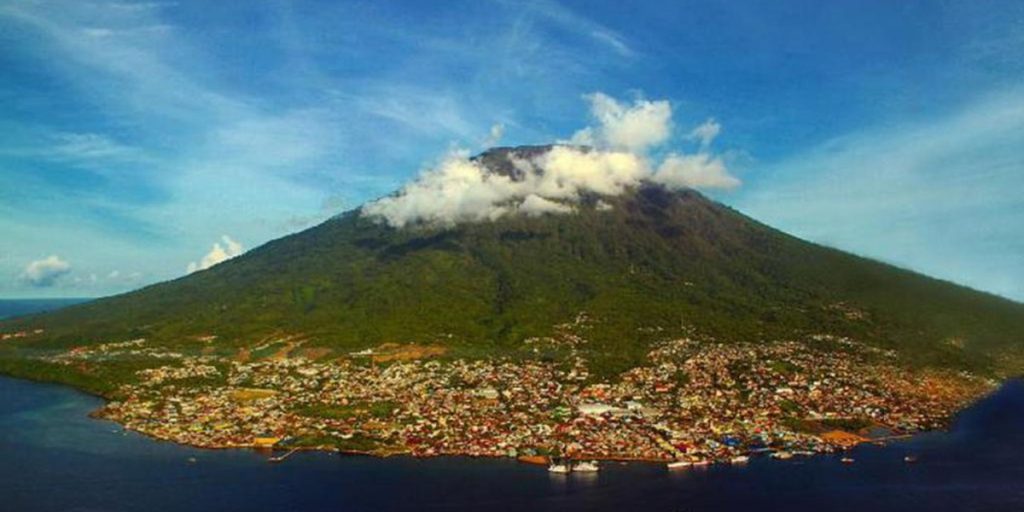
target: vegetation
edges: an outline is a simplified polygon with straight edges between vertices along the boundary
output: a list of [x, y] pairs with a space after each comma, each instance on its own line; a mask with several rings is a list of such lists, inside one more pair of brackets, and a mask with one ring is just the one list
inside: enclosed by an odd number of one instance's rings
[[77, 377], [56, 376], [45, 365], [23, 362], [26, 347], [46, 352], [80, 345], [141, 338], [174, 349], [194, 348], [198, 336], [216, 335], [216, 351], [227, 353], [293, 334], [307, 339], [305, 348], [328, 347], [342, 353], [390, 343], [443, 344], [451, 357], [524, 356], [524, 339], [556, 333], [556, 325], [570, 323], [584, 310], [592, 322], [571, 328], [589, 341], [581, 347], [598, 375], [611, 375], [642, 363], [651, 342], [692, 333], [724, 341], [789, 339], [820, 333], [850, 336], [895, 351], [909, 364], [991, 371], [1001, 353], [1024, 346], [1024, 305], [800, 240], [763, 225], [693, 191], [673, 192], [652, 185], [602, 200], [614, 208], [596, 209], [597, 197], [585, 198], [575, 214], [509, 218], [452, 227], [419, 226], [396, 230], [352, 211], [307, 230], [272, 242], [213, 268], [126, 294], [72, 306], [62, 310], [0, 322], [0, 333], [44, 328], [44, 334], [0, 344], [0, 372], [78, 383], [89, 389], [105, 389], [88, 371]]
[[857, 432], [872, 426], [872, 421], [862, 418], [830, 418], [818, 420], [821, 425], [829, 429], [841, 430], [851, 432]]
[[305, 406], [297, 409], [296, 413], [306, 416], [333, 419], [346, 419], [356, 417], [363, 417], [367, 416], [380, 419], [389, 417], [398, 406], [392, 402], [385, 401], [381, 402], [374, 402], [344, 405], [345, 406], [321, 404]]

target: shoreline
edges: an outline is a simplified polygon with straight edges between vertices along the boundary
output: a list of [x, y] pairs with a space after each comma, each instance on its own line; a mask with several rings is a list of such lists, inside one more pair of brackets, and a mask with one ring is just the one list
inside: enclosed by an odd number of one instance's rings
[[[19, 379], [0, 379], [6, 431], [0, 434], [13, 442], [5, 469], [9, 506], [22, 511], [91, 508], [146, 512], [153, 502], [170, 512], [208, 509], [211, 503], [233, 504], [245, 510], [274, 512], [291, 509], [416, 510], [417, 506], [436, 504], [455, 511], [476, 511], [482, 509], [595, 510], [595, 499], [605, 498], [608, 505], [601, 512], [619, 511], [626, 502], [651, 510], [745, 510], [761, 508], [809, 512], [839, 508], [901, 512], [914, 503], [933, 510], [956, 510], [956, 504], [985, 500], [999, 510], [1020, 510], [1019, 479], [1013, 477], [1021, 465], [989, 440], [992, 423], [976, 424], [978, 419], [993, 419], [991, 407], [972, 408], [954, 423], [952, 435], [931, 434], [906, 442], [895, 442], [886, 447], [862, 446], [849, 453], [818, 457], [796, 455], [788, 461], [753, 455], [747, 465], [714, 464], [704, 467], [669, 469], [664, 463], [632, 462], [600, 462], [600, 473], [552, 474], [545, 465], [530, 466], [508, 459], [442, 456], [421, 460], [399, 455], [389, 460], [312, 453], [296, 454], [277, 464], [268, 461], [269, 454], [235, 450], [206, 451], [175, 444], [149, 442], [151, 438], [133, 435], [122, 436], [119, 428], [85, 417], [101, 403], [83, 392]], [[1011, 401], [1000, 400], [1001, 410], [1024, 401], [1024, 383], [1009, 384]], [[42, 482], [62, 483], [45, 497], [52, 506], [38, 506]], [[54, 443], [51, 436], [66, 431], [66, 423], [76, 436]], [[1013, 409], [1013, 425], [1024, 423], [1023, 409]], [[1021, 438], [1018, 430], [997, 439], [1011, 442]], [[182, 493], [167, 481], [187, 486], [190, 493]], [[854, 465], [840, 462], [843, 455], [856, 459]], [[916, 464], [906, 464], [905, 455], [917, 456]]]
[[[312, 446], [286, 446], [264, 447], [248, 444], [212, 445], [203, 445], [178, 441], [153, 435], [143, 431], [132, 429], [124, 424], [99, 414], [103, 408], [111, 399], [101, 394], [61, 382], [30, 378], [0, 373], [0, 379], [4, 378], [27, 383], [61, 388], [103, 401], [99, 407], [90, 411], [85, 415], [92, 420], [108, 422], [116, 425], [126, 433], [131, 432], [152, 441], [193, 449], [215, 451], [241, 450], [270, 455], [291, 452], [313, 452], [332, 453], [345, 456], [385, 459], [393, 457], [403, 457], [422, 460], [449, 457], [480, 459], [508, 459], [524, 465], [539, 465], [538, 462], [520, 460], [521, 456], [484, 455], [468, 453], [440, 453], [428, 455], [415, 454], [407, 450], [391, 450], [373, 451], [342, 449], [328, 445]], [[948, 432], [948, 428], [935, 429], [908, 434], [901, 434], [878, 439], [864, 438], [860, 441], [845, 447], [837, 447], [832, 450], [815, 452], [807, 457], [842, 453], [864, 444], [887, 446], [890, 441], [900, 441], [935, 432]], [[670, 457], [654, 458], [623, 455], [595, 454], [582, 454], [572, 459], [581, 460], [593, 460], [612, 463], [664, 464], [675, 460]], [[712, 458], [707, 461], [713, 465], [729, 464], [729, 458], [716, 459]], [[967, 405], [956, 414], [987, 397], [990, 392]], [[549, 460], [550, 456], [539, 456]]]

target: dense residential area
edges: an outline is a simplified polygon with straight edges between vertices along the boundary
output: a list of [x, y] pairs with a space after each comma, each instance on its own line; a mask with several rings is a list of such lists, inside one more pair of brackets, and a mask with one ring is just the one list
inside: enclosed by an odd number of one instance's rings
[[[408, 454], [417, 456], [458, 455], [506, 457], [565, 456], [574, 458], [706, 461], [725, 461], [754, 452], [797, 453], [830, 452], [862, 442], [939, 428], [962, 406], [995, 387], [996, 383], [960, 370], [909, 370], [898, 364], [895, 353], [836, 336], [816, 335], [803, 340], [768, 343], [721, 343], [710, 339], [684, 338], [654, 344], [645, 363], [608, 380], [589, 372], [584, 338], [566, 334], [524, 341], [525, 353], [560, 350], [567, 356], [555, 362], [537, 358], [472, 359], [449, 357], [442, 346], [390, 344], [344, 354], [304, 347], [300, 339], [273, 340], [228, 358], [208, 351], [184, 353], [149, 345], [145, 339], [99, 344], [45, 356], [47, 362], [72, 367], [126, 360], [147, 362], [98, 414], [152, 437], [208, 448], [240, 447], [325, 449], [381, 455]], [[198, 341], [213, 347], [217, 337], [208, 336]]]

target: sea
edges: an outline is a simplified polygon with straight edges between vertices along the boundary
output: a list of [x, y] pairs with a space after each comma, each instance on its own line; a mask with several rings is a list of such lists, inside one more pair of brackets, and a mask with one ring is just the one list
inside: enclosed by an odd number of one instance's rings
[[[603, 463], [599, 474], [550, 475], [544, 467], [521, 464], [509, 459], [450, 457], [423, 459], [407, 457], [378, 458], [309, 452], [296, 453], [280, 464], [268, 463], [268, 454], [249, 450], [204, 450], [158, 441], [122, 429], [115, 423], [88, 417], [103, 401], [67, 387], [0, 377], [0, 512], [69, 511], [273, 511], [277, 512], [338, 511], [634, 511], [1024, 511], [1024, 381], [1012, 380], [959, 414], [948, 432], [933, 432], [884, 446], [862, 445], [849, 454], [855, 461], [847, 465], [831, 454], [780, 461], [758, 456], [743, 466], [715, 465], [702, 469], [667, 470], [663, 465], [644, 463]], [[918, 457], [915, 463], [904, 462], [905, 455]]]

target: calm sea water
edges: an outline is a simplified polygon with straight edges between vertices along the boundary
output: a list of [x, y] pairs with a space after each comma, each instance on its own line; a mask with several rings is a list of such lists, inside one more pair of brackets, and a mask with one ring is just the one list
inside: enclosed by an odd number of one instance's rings
[[[246, 450], [210, 451], [177, 446], [122, 431], [116, 424], [88, 418], [87, 413], [100, 405], [100, 400], [64, 387], [0, 378], [0, 511], [186, 511], [527, 510], [643, 510], [688, 511], [758, 510], [955, 511], [1024, 510], [1024, 383], [1015, 380], [962, 414], [951, 433], [931, 434], [887, 447], [864, 446], [854, 450], [855, 464], [845, 465], [832, 455], [789, 461], [754, 459], [745, 467], [722, 466], [670, 473], [658, 464], [607, 464], [599, 475], [588, 477], [549, 475], [543, 468], [502, 460], [455, 458], [428, 459], [348, 457], [319, 453], [300, 453], [280, 464], [266, 463], [264, 455]], [[908, 452], [920, 456], [916, 464], [905, 464], [901, 458]]]
[[[542, 468], [504, 460], [457, 458], [432, 459], [347, 457], [322, 453], [298, 453], [280, 465], [267, 463], [263, 454], [244, 450], [207, 451], [158, 442], [123, 430], [115, 424], [87, 417], [102, 401], [65, 387], [0, 378], [0, 511], [364, 511], [407, 510], [468, 511], [527, 510], [670, 511], [918, 511], [1024, 511], [1024, 382], [1012, 381], [959, 416], [951, 432], [930, 434], [887, 447], [863, 446], [853, 451], [854, 465], [844, 465], [833, 455], [786, 461], [757, 458], [744, 467], [721, 466], [669, 473], [663, 466], [647, 464], [606, 464], [600, 474], [587, 477], [550, 475]], [[917, 464], [903, 463], [905, 453], [919, 456]]]

